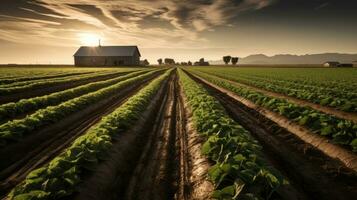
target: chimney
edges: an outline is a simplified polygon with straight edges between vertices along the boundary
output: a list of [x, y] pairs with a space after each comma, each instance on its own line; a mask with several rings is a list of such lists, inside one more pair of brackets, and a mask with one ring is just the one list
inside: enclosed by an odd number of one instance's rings
[[99, 38], [99, 47], [101, 47], [101, 40]]

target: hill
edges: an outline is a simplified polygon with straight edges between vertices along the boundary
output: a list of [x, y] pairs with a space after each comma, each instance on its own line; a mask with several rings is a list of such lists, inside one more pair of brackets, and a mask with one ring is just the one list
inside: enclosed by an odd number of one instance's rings
[[[343, 63], [350, 63], [356, 60], [357, 60], [357, 54], [351, 54], [331, 53], [325, 53], [321, 54], [314, 54], [298, 55], [284, 54], [280, 54], [272, 56], [267, 56], [263, 54], [259, 54], [251, 55], [246, 57], [240, 58], [239, 63], [242, 64], [321, 64], [327, 61], [337, 61]], [[223, 61], [210, 61], [211, 64], [224, 64]]]

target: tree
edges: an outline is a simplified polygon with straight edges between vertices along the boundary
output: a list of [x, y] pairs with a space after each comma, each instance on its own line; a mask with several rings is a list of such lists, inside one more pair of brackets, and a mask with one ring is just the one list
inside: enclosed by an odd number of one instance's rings
[[190, 61], [188, 61], [188, 66], [192, 66], [192, 62]]
[[223, 58], [223, 62], [224, 61], [226, 65], [230, 62], [232, 57], [230, 56], [224, 56]]
[[232, 57], [231, 60], [232, 64], [235, 65], [238, 63], [239, 58], [237, 57]]
[[165, 58], [164, 60], [165, 64], [170, 65], [175, 65], [175, 63], [174, 59], [169, 58]]
[[157, 60], [160, 66], [161, 65], [162, 65], [163, 60], [161, 59], [163, 58], [161, 58]]

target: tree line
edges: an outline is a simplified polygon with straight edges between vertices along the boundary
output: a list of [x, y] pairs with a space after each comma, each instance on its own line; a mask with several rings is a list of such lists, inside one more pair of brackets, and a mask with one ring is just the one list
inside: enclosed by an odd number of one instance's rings
[[[161, 58], [157, 60], [157, 61], [159, 65], [165, 64], [166, 65], [176, 65], [193, 66], [191, 65], [200, 66], [208, 66], [210, 65], [209, 62], [205, 61], [204, 58], [202, 58], [198, 61], [193, 63], [191, 61], [185, 62], [180, 62], [182, 63], [176, 62], [175, 61], [175, 60], [171, 58], [165, 58], [164, 60]], [[233, 63], [231, 64], [235, 65], [238, 63], [239, 59], [238, 57], [227, 56], [223, 56], [223, 60], [226, 65], [228, 65], [229, 63]]]

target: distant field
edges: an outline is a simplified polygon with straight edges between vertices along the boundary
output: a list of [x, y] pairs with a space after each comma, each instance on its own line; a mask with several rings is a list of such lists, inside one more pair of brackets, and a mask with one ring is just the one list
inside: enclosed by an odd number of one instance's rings
[[357, 190], [357, 69], [348, 68], [238, 67], [221, 66], [199, 67], [124, 67], [116, 68], [32, 67], [19, 66], [15, 67], [0, 67], [0, 196], [12, 199], [111, 199], [118, 197], [124, 199], [246, 199], [354, 199]]

